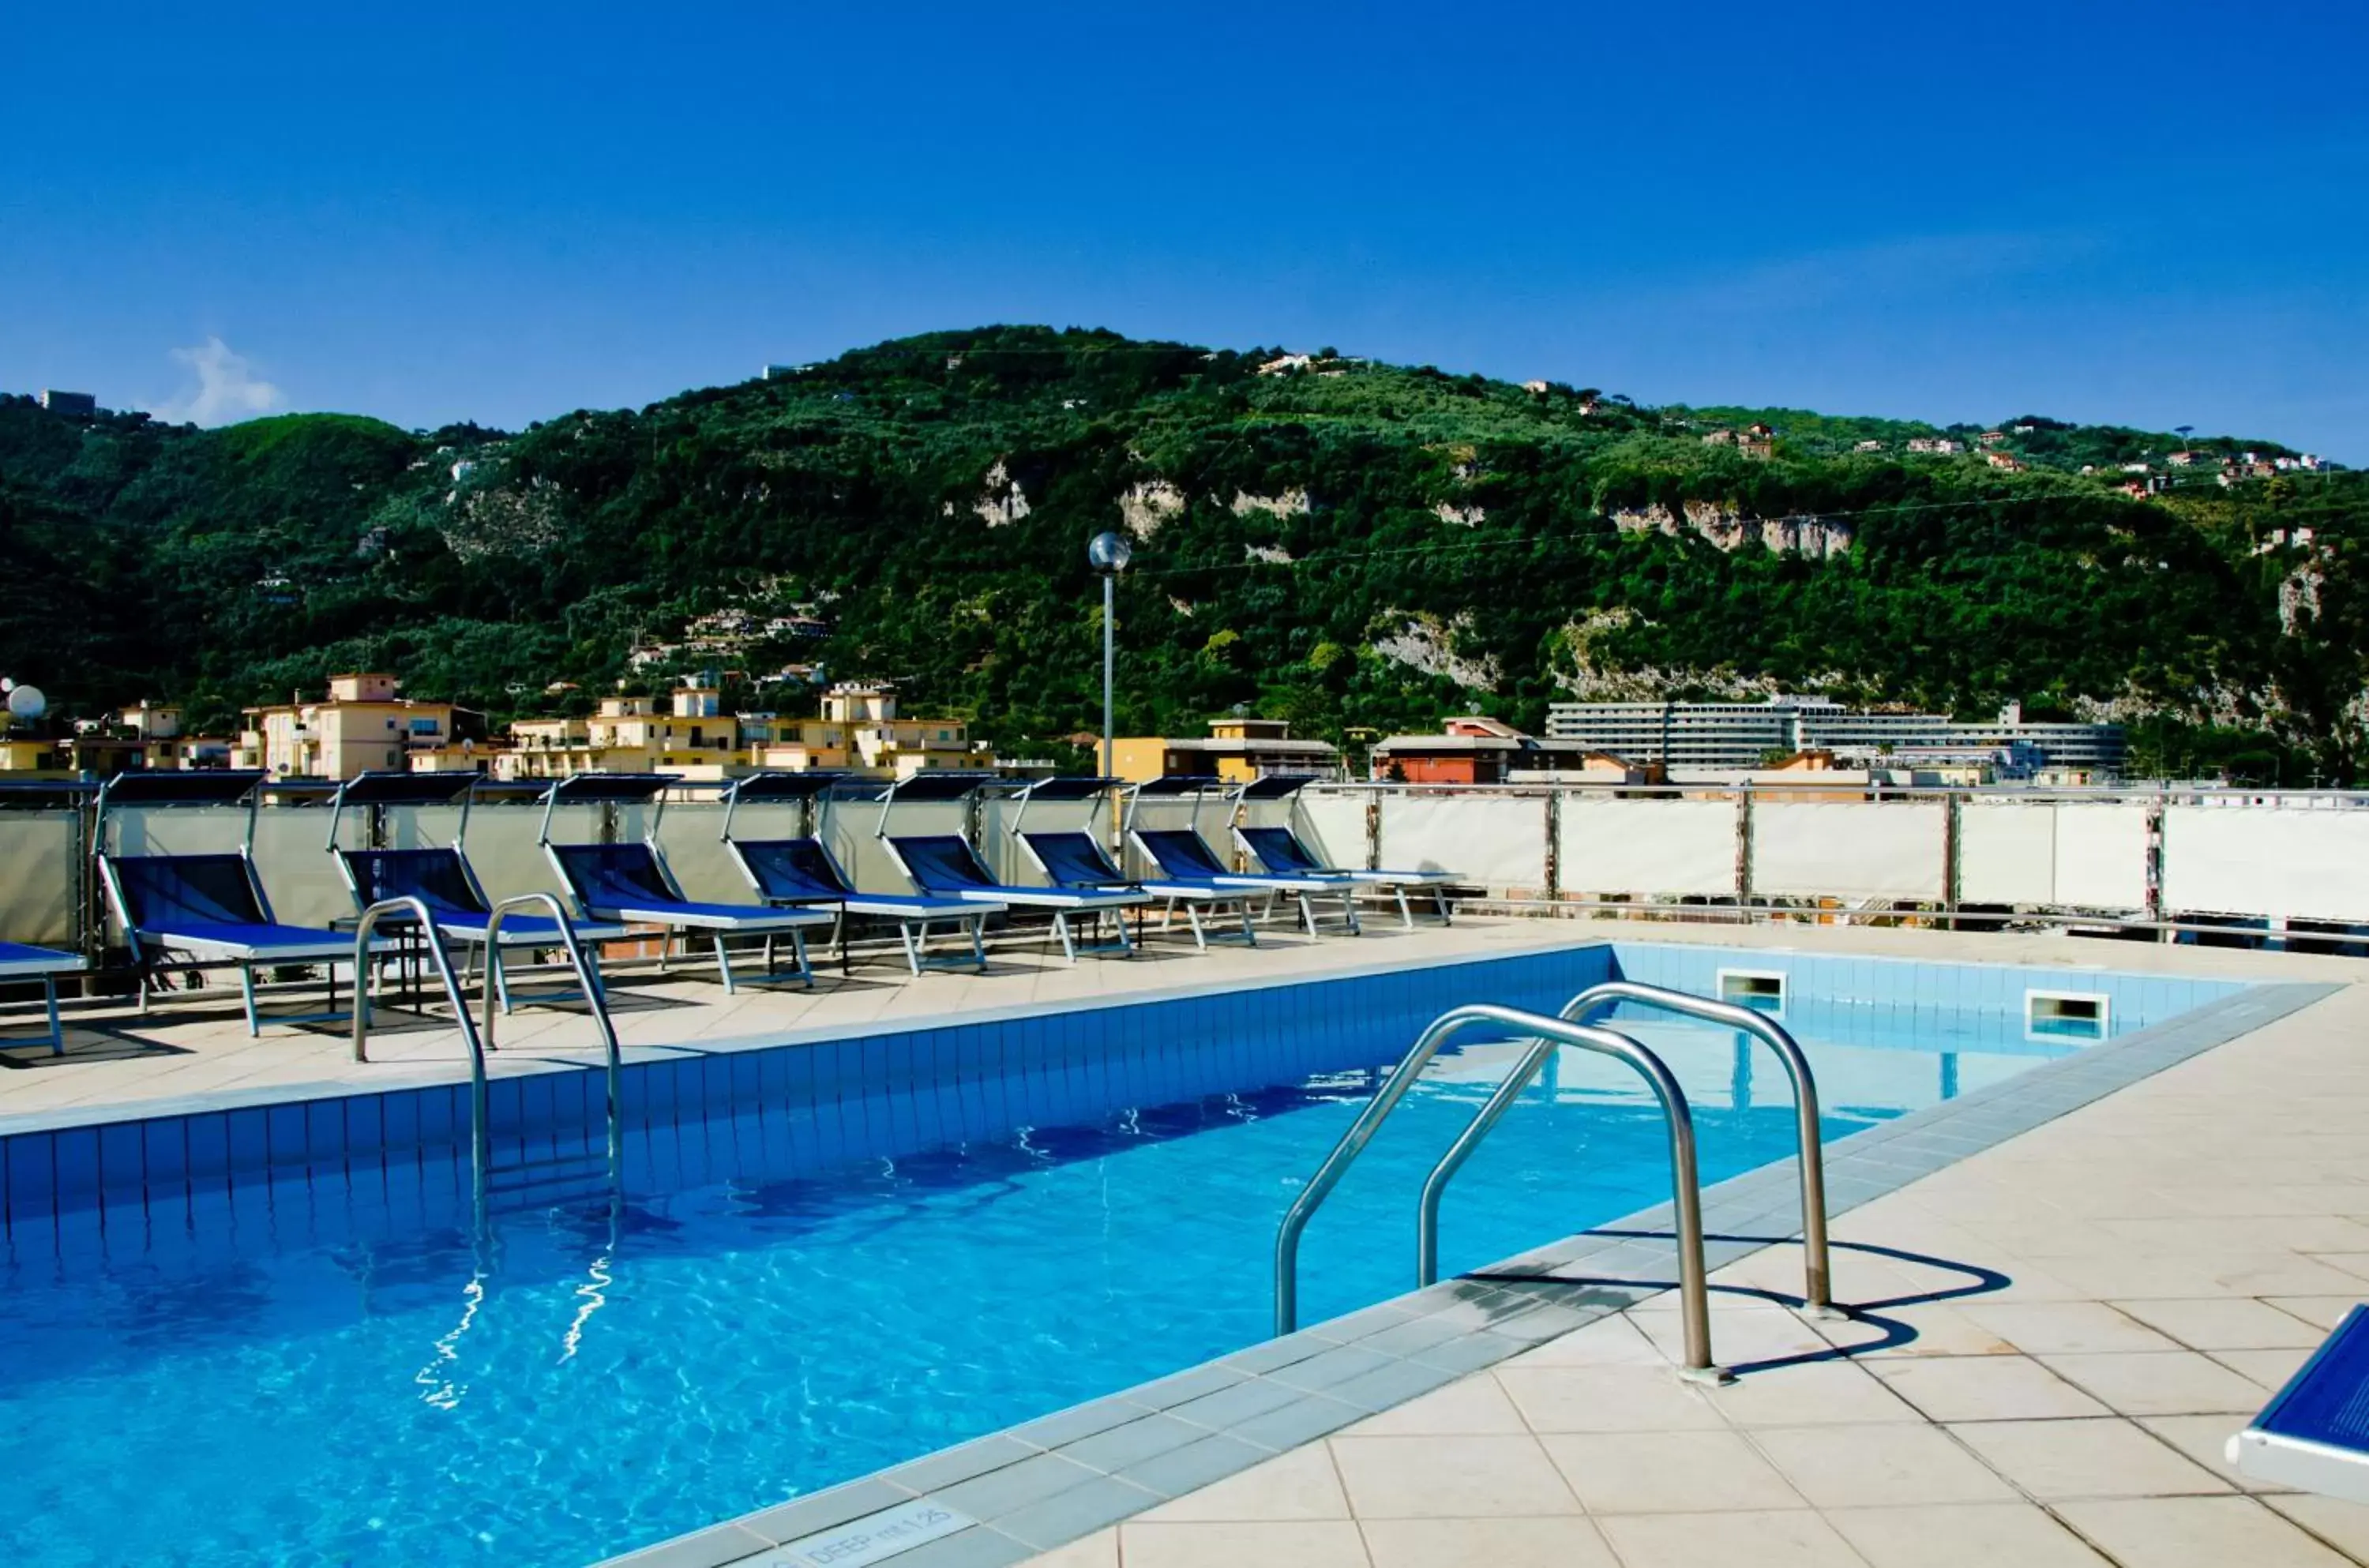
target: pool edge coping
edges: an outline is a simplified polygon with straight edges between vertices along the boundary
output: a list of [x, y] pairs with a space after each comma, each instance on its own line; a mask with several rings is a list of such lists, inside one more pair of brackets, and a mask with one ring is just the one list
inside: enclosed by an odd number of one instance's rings
[[[1403, 956], [1385, 956], [1337, 967], [1187, 982], [1131, 991], [1035, 1001], [1020, 1001], [951, 1011], [680, 1041], [624, 1045], [620, 1059], [628, 1068], [694, 1057], [718, 1057], [939, 1028], [967, 1027], [1077, 1013], [1390, 975], [1409, 967]], [[470, 1082], [466, 1057], [419, 1064], [412, 1060], [384, 1063], [395, 1072], [384, 1081], [315, 1080], [24, 1112], [0, 1112], [0, 1139], [387, 1093], [463, 1085]], [[2118, 968], [2102, 956], [2079, 961], [1849, 954], [1851, 961], [1883, 965], [2054, 968], [2203, 982], [2251, 989], [2284, 984], [2339, 984], [2347, 982], [2250, 980], [2228, 974], [2160, 975]], [[1696, 946], [1664, 937], [1606, 933], [1512, 941], [1504, 945], [1423, 959], [1419, 967], [1441, 969], [1600, 946]], [[578, 1060], [549, 1054], [550, 1047], [488, 1052], [488, 1081], [602, 1070], [596, 1059]], [[1791, 956], [1823, 956], [1805, 944], [1770, 944], [1755, 950]]]
[[[1668, 1230], [1671, 1207], [1663, 1203], [1474, 1271], [1164, 1377], [595, 1563], [593, 1568], [712, 1568], [771, 1562], [799, 1568], [792, 1544], [885, 1511], [933, 1504], [972, 1522], [925, 1544], [878, 1558], [906, 1568], [1008, 1568], [1430, 1392], [1670, 1288], [1671, 1251], [1638, 1233]], [[1828, 1214], [1837, 1217], [2343, 991], [2346, 981], [2256, 981], [2161, 1022], [1826, 1144]], [[1707, 1269], [1717, 1269], [1799, 1237], [1799, 1190], [1794, 1160], [1786, 1157], [1703, 1189]], [[1585, 1264], [1583, 1278], [1548, 1278]]]

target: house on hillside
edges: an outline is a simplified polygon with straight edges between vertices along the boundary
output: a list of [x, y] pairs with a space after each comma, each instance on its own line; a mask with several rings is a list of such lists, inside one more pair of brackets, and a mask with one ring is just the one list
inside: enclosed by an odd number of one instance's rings
[[1133, 783], [1163, 776], [1213, 775], [1230, 782], [1243, 782], [1271, 773], [1311, 774], [1328, 778], [1338, 776], [1341, 761], [1339, 750], [1322, 741], [1292, 738], [1286, 721], [1234, 715], [1209, 721], [1207, 737], [1116, 737], [1113, 772]]
[[1992, 451], [1985, 453], [1985, 458], [1989, 466], [1995, 469], [2007, 472], [2025, 472], [2028, 464], [2011, 454], [2003, 452]]

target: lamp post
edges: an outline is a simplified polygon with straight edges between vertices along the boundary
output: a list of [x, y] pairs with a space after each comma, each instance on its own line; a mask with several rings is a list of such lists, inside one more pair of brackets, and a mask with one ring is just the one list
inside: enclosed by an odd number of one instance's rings
[[1121, 533], [1106, 532], [1094, 535], [1086, 552], [1091, 567], [1103, 579], [1103, 643], [1104, 647], [1102, 773], [1106, 777], [1115, 776], [1114, 683], [1115, 651], [1114, 639], [1115, 579], [1127, 567], [1132, 552], [1131, 543]]

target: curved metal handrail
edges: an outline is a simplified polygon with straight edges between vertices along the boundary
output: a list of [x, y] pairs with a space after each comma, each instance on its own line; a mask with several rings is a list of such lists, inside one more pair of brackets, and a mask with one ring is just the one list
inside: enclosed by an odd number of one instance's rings
[[555, 896], [547, 892], [532, 892], [507, 897], [491, 905], [485, 937], [487, 975], [485, 988], [483, 1036], [486, 1049], [494, 1049], [498, 1012], [497, 975], [502, 966], [500, 938], [501, 924], [513, 910], [539, 907], [548, 911], [601, 1037], [604, 1051], [608, 1156], [612, 1173], [622, 1167], [622, 1067], [620, 1044], [594, 967], [588, 959], [565, 909]]
[[429, 907], [417, 896], [401, 896], [374, 902], [362, 911], [356, 925], [355, 998], [351, 1021], [354, 1060], [367, 1062], [366, 1045], [370, 1022], [370, 989], [368, 973], [372, 933], [382, 918], [395, 913], [408, 914], [418, 924], [428, 953], [453, 1006], [457, 1024], [469, 1051], [471, 1072], [471, 1129], [473, 1166], [481, 1196], [490, 1153], [485, 1053], [486, 1046], [470, 1015], [460, 986]]
[[[1814, 1077], [1802, 1049], [1787, 1031], [1759, 1012], [1683, 992], [1626, 981], [1608, 981], [1586, 989], [1565, 1004], [1559, 1016], [1577, 1024], [1624, 1001], [1724, 1024], [1762, 1039], [1778, 1054], [1792, 1082], [1797, 1111], [1806, 1273], [1805, 1301], [1811, 1312], [1822, 1315], [1830, 1310], [1830, 1276], [1818, 1098]], [[1514, 1104], [1556, 1047], [1555, 1040], [1540, 1037], [1516, 1063], [1428, 1176], [1421, 1196], [1418, 1224], [1419, 1283], [1428, 1285], [1436, 1277], [1437, 1219], [1447, 1185]]]
[[1832, 1283], [1823, 1162], [1821, 1104], [1814, 1076], [1803, 1051], [1788, 1030], [1763, 1012], [1670, 989], [1615, 979], [1589, 987], [1572, 999], [1559, 1013], [1563, 1019], [1582, 1023], [1624, 1001], [1724, 1024], [1759, 1038], [1776, 1053], [1792, 1082], [1799, 1145], [1798, 1158], [1805, 1265], [1805, 1304], [1814, 1315], [1830, 1311]]
[[1297, 1261], [1299, 1240], [1310, 1219], [1448, 1038], [1465, 1028], [1484, 1022], [1625, 1060], [1646, 1080], [1663, 1108], [1669, 1135], [1685, 1342], [1685, 1373], [1696, 1379], [1723, 1382], [1728, 1375], [1712, 1363], [1694, 1136], [1688, 1104], [1675, 1077], [1655, 1053], [1616, 1031], [1492, 1004], [1474, 1003], [1449, 1010], [1426, 1027], [1295, 1200], [1279, 1228], [1275, 1253], [1276, 1333], [1281, 1336], [1297, 1327]]

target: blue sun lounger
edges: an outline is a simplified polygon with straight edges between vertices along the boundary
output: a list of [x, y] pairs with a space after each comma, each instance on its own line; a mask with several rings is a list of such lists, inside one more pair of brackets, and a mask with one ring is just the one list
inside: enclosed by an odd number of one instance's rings
[[[320, 1013], [274, 1016], [275, 1024], [344, 1023], [351, 1014], [336, 1007], [336, 965], [356, 962], [356, 938], [330, 929], [283, 924], [275, 918], [253, 864], [251, 851], [263, 773], [257, 772], [159, 771], [120, 773], [101, 787], [94, 834], [102, 882], [139, 970], [143, 1008], [163, 967], [237, 967], [249, 1033], [260, 1034], [254, 973], [259, 968], [291, 966], [323, 967], [328, 971], [329, 1010]], [[235, 853], [124, 854], [109, 848], [109, 814], [132, 808], [234, 805], [243, 799], [247, 805], [246, 827]], [[372, 942], [372, 953], [393, 952], [394, 939], [381, 936]]]
[[2356, 1305], [2305, 1364], [2243, 1431], [2227, 1439], [2226, 1459], [2239, 1472], [2253, 1479], [2369, 1505], [2369, 1305]]
[[[1120, 784], [1116, 779], [1061, 777], [1037, 781], [1022, 789], [1009, 831], [1052, 886], [1088, 890], [1123, 888], [1141, 891], [1163, 903], [1163, 927], [1171, 923], [1179, 906], [1184, 908], [1196, 947], [1206, 949], [1210, 940], [1237, 941], [1255, 947], [1256, 935], [1249, 907], [1256, 892], [1204, 881], [1143, 880], [1129, 877], [1114, 863], [1093, 834], [1082, 829], [1027, 830], [1024, 825], [1029, 806], [1036, 801], [1068, 803], [1099, 800]], [[1203, 921], [1203, 910], [1216, 910], [1229, 906], [1239, 910], [1242, 925], [1239, 933], [1210, 930]]]
[[29, 1037], [0, 1039], [0, 1048], [48, 1045], [53, 1055], [63, 1055], [64, 1038], [59, 1009], [56, 983], [58, 975], [82, 971], [86, 966], [82, 956], [40, 946], [0, 941], [0, 982], [37, 981], [43, 987], [46, 1016], [46, 1034]]
[[[997, 882], [969, 841], [958, 833], [894, 836], [887, 831], [891, 811], [900, 796], [908, 802], [959, 802], [995, 781], [973, 774], [922, 773], [890, 784], [882, 796], [882, 809], [876, 831], [904, 875], [925, 895], [1047, 910], [1068, 961], [1074, 962], [1080, 951], [1131, 955], [1135, 947], [1125, 924], [1124, 910], [1150, 904], [1150, 895], [1132, 888], [1101, 889], [1021, 887]], [[1105, 913], [1114, 916], [1115, 934], [1110, 940], [1079, 943], [1072, 920], [1082, 913], [1098, 921]]]
[[[656, 846], [665, 789], [681, 782], [671, 774], [581, 773], [555, 782], [546, 792], [539, 841], [586, 921], [662, 926], [671, 933], [704, 932], [712, 938], [718, 975], [727, 995], [738, 988], [726, 941], [730, 936], [762, 937], [767, 974], [738, 978], [747, 983], [814, 983], [803, 937], [805, 930], [830, 924], [831, 916], [816, 910], [692, 901], [686, 898]], [[642, 841], [626, 843], [560, 843], [550, 839], [554, 812], [562, 804], [647, 805], [651, 808]], [[791, 939], [795, 968], [778, 976], [772, 970], [775, 940], [784, 934]]]
[[[727, 795], [721, 839], [754, 892], [771, 905], [831, 910], [837, 917], [835, 934], [843, 969], [847, 962], [847, 928], [850, 917], [875, 919], [895, 923], [909, 967], [917, 976], [926, 969], [987, 968], [982, 930], [989, 916], [1004, 911], [1003, 904], [955, 897], [864, 892], [855, 888], [821, 838], [819, 816], [840, 774], [772, 773], [747, 776], [734, 782]], [[786, 839], [739, 839], [731, 832], [735, 815], [743, 803], [802, 801], [807, 807], [808, 833]], [[969, 934], [967, 956], [932, 956], [928, 950], [932, 926], [942, 924]]]
[[[1326, 865], [1312, 853], [1288, 821], [1282, 824], [1253, 826], [1243, 822], [1233, 829], [1235, 840], [1252, 862], [1268, 873], [1286, 876], [1344, 876], [1377, 891], [1395, 895], [1403, 927], [1412, 929], [1414, 922], [1408, 897], [1409, 889], [1428, 889], [1442, 925], [1452, 921], [1446, 888], [1464, 878], [1450, 871], [1370, 870]], [[1271, 775], [1247, 784], [1234, 792], [1235, 802], [1288, 800], [1315, 779], [1307, 775]]]
[[[465, 835], [479, 774], [465, 772], [403, 773], [370, 771], [342, 783], [333, 798], [326, 841], [360, 911], [383, 900], [415, 897], [427, 907], [439, 936], [464, 946], [464, 979], [474, 967], [492, 928], [492, 904], [464, 852]], [[340, 825], [348, 807], [385, 809], [457, 804], [461, 813], [450, 845], [386, 849], [346, 849], [340, 844]], [[547, 915], [506, 913], [498, 934], [502, 948], [549, 949], [565, 945], [558, 923]], [[579, 943], [612, 941], [627, 934], [624, 925], [576, 922], [570, 924]], [[511, 995], [504, 967], [496, 963], [487, 967], [504, 1012], [510, 1010]], [[573, 987], [538, 990], [534, 999], [543, 1001], [575, 1000], [578, 991]], [[407, 914], [391, 914], [381, 921], [381, 929], [399, 929], [411, 921]]]
[[[1166, 777], [1132, 786], [1127, 812], [1128, 838], [1144, 858], [1169, 879], [1208, 882], [1219, 887], [1259, 889], [1293, 898], [1304, 927], [1311, 937], [1319, 933], [1314, 900], [1319, 896], [1339, 896], [1346, 932], [1354, 935], [1361, 931], [1356, 905], [1356, 882], [1346, 876], [1239, 873], [1220, 860], [1199, 832], [1196, 822], [1201, 798], [1223, 787], [1214, 778]], [[1137, 819], [1145, 800], [1190, 798], [1193, 811], [1184, 827], [1144, 829]]]

